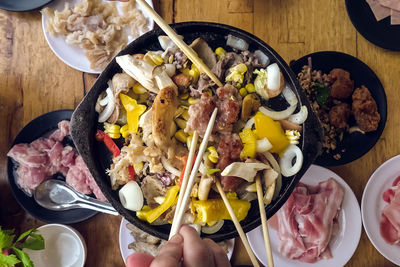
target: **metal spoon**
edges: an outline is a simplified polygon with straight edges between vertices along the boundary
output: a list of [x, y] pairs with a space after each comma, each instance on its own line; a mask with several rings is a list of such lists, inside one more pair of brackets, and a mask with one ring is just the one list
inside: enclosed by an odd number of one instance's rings
[[78, 208], [84, 208], [93, 210], [114, 215], [119, 215], [117, 211], [110, 205], [112, 204], [102, 202], [98, 200], [87, 196], [83, 194], [78, 192], [70, 186], [64, 182], [59, 180], [53, 179], [49, 179], [41, 183], [36, 189], [34, 193], [34, 198], [38, 204], [45, 208], [52, 210], [66, 210]]

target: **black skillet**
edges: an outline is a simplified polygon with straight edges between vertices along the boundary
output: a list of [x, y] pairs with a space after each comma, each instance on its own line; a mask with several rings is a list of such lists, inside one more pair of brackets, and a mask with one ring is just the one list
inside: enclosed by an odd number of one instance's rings
[[[122, 71], [114, 58], [99, 77], [89, 92], [76, 109], [71, 120], [71, 133], [77, 149], [82, 156], [104, 194], [117, 211], [130, 222], [146, 232], [167, 240], [171, 225], [153, 226], [138, 219], [134, 213], [123, 208], [119, 200], [118, 192], [111, 189], [109, 178], [105, 171], [109, 167], [112, 157], [103, 144], [96, 142], [94, 136], [98, 125], [97, 120], [98, 116], [95, 110], [95, 104], [99, 94], [107, 88], [107, 81], [111, 79], [114, 74]], [[311, 110], [305, 95], [301, 91], [295, 75], [281, 57], [270, 47], [257, 37], [244, 31], [227, 25], [204, 22], [187, 22], [170, 25], [183, 37], [186, 43], [190, 43], [199, 36], [206, 40], [212, 49], [225, 45], [228, 33], [243, 39], [250, 44], [249, 51], [259, 49], [269, 56], [272, 62], [277, 62], [287, 82], [294, 90], [299, 100], [299, 105], [305, 105]], [[267, 216], [271, 217], [284, 203], [289, 196], [299, 180], [315, 159], [319, 151], [321, 136], [320, 124], [314, 114], [310, 112], [303, 131], [301, 147], [304, 154], [304, 161], [303, 166], [299, 173], [293, 177], [283, 179], [283, 184], [278, 198], [266, 207]], [[145, 34], [128, 45], [119, 55], [138, 53], [144, 53], [149, 50], [161, 50], [157, 37], [164, 34], [159, 28]], [[261, 224], [257, 202], [253, 201], [248, 216], [240, 223], [246, 233]], [[232, 238], [238, 235], [232, 222], [226, 221], [222, 229], [213, 235], [203, 235], [218, 241]], [[276, 108], [285, 109], [287, 104], [279, 97], [271, 105]]]

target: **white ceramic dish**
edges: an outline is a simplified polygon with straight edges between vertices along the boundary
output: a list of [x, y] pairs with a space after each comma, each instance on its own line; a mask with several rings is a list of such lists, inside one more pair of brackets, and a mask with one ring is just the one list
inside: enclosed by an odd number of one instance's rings
[[[84, 53], [84, 49], [71, 45], [67, 44], [63, 36], [53, 36], [46, 31], [46, 16], [42, 15], [42, 26], [45, 37], [51, 49], [58, 58], [66, 64], [73, 68], [83, 72], [98, 74], [102, 71], [91, 69], [89, 60], [85, 57]], [[71, 7], [77, 3], [81, 2], [81, 0], [57, 0], [46, 6], [59, 11], [63, 10], [65, 2], [69, 2]], [[143, 11], [140, 5], [136, 4], [138, 8], [142, 10], [144, 15], [149, 21], [149, 30], [153, 29], [154, 25], [154, 21]], [[149, 5], [153, 7], [152, 0], [145, 0]], [[128, 37], [128, 43], [134, 40], [132, 37]], [[121, 4], [117, 2], [117, 6]], [[144, 32], [140, 33], [143, 34]]]
[[[135, 241], [134, 237], [131, 235], [129, 229], [125, 226], [129, 223], [124, 217], [121, 221], [119, 235], [119, 242], [121, 254], [124, 261], [125, 263], [128, 256], [135, 252], [133, 249], [129, 249], [128, 246], [131, 243]], [[226, 241], [228, 245], [228, 253], [227, 255], [229, 259], [231, 259], [233, 252], [235, 239], [231, 239]]]
[[45, 241], [45, 249], [37, 251], [28, 249], [24, 250], [30, 257], [36, 267], [60, 266], [65, 267], [83, 267], [85, 263], [87, 250], [85, 242], [82, 236], [74, 228], [60, 224], [47, 224], [38, 228], [39, 233], [42, 235]]
[[371, 176], [364, 190], [361, 205], [362, 217], [364, 228], [371, 242], [378, 251], [386, 258], [395, 264], [400, 265], [400, 250], [399, 246], [389, 244], [381, 237], [380, 230], [380, 226], [381, 212], [387, 204], [382, 197], [383, 192], [387, 190], [391, 186], [393, 182], [400, 174], [400, 154], [388, 160], [379, 167], [375, 171]]
[[[320, 182], [332, 177], [341, 185], [345, 192], [341, 210], [339, 214], [339, 224], [340, 228], [339, 232], [331, 241], [329, 245], [331, 249], [332, 258], [327, 260], [320, 260], [314, 263], [307, 263], [291, 260], [285, 257], [278, 252], [279, 242], [279, 238], [276, 230], [270, 229], [270, 238], [274, 261], [275, 266], [296, 267], [314, 267], [318, 266], [329, 267], [337, 267], [344, 266], [354, 253], [359, 243], [361, 232], [361, 219], [360, 208], [356, 198], [352, 190], [343, 179], [333, 172], [325, 168], [315, 165], [311, 165], [300, 181], [306, 184], [312, 185], [316, 185]], [[258, 259], [267, 267], [267, 261], [262, 232], [261, 226], [247, 233], [250, 244]]]

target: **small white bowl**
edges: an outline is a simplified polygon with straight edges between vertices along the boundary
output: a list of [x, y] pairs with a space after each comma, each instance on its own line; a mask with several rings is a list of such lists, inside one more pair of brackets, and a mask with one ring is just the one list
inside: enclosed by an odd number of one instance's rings
[[71, 227], [60, 224], [47, 224], [38, 228], [39, 233], [43, 236], [45, 243], [45, 249], [37, 251], [27, 249], [23, 250], [28, 254], [35, 265], [35, 267], [59, 266], [66, 267], [83, 267], [86, 259], [87, 248], [84, 240], [80, 233]]

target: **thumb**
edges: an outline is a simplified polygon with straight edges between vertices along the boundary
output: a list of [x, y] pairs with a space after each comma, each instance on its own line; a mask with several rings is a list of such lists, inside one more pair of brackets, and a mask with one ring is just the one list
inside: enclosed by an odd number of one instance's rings
[[172, 237], [172, 239], [167, 242], [162, 248], [156, 258], [152, 261], [151, 266], [164, 267], [174, 267], [179, 266], [179, 264], [182, 258], [183, 254], [183, 238], [180, 234], [176, 234], [176, 235]]
[[127, 258], [126, 262], [126, 266], [129, 267], [149, 267], [154, 258], [153, 256], [143, 253], [134, 253]]

